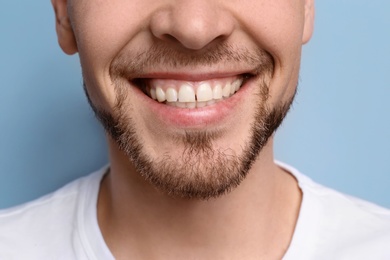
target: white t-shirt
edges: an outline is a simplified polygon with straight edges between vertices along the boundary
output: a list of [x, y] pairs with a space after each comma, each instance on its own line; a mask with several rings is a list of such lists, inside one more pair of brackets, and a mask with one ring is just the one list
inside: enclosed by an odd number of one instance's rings
[[[0, 259], [94, 259], [114, 259], [103, 238], [98, 226], [96, 206], [100, 182], [107, 168], [105, 168], [86, 177], [81, 178], [67, 185], [55, 192], [39, 199], [17, 207], [0, 211]], [[390, 259], [390, 211], [372, 204], [340, 193], [317, 184], [291, 167], [280, 163], [278, 164], [295, 176], [303, 193], [303, 198], [295, 232], [289, 248], [283, 259], [287, 260], [324, 259]]]

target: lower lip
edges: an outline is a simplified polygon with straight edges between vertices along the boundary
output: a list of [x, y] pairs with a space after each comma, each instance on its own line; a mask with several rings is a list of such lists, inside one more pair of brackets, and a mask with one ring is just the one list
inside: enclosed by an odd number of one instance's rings
[[155, 117], [161, 122], [172, 127], [188, 129], [193, 129], [202, 128], [208, 126], [217, 125], [227, 119], [229, 115], [232, 116], [236, 107], [241, 103], [240, 101], [245, 97], [245, 93], [249, 92], [248, 86], [252, 80], [247, 81], [241, 86], [240, 90], [230, 97], [208, 106], [200, 108], [189, 109], [187, 108], [180, 108], [157, 102], [146, 95], [138, 88], [136, 88], [136, 93], [140, 96], [138, 100], [140, 100], [145, 108], [149, 108], [151, 113]]

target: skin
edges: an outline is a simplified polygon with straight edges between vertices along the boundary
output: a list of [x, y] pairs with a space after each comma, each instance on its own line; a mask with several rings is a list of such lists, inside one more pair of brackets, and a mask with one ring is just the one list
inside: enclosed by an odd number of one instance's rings
[[[185, 148], [182, 143], [174, 142], [173, 136], [182, 135], [186, 132], [209, 131], [222, 133], [211, 142], [213, 149], [229, 150], [233, 154], [241, 154], [243, 146], [248, 142], [259, 101], [258, 96], [260, 81], [267, 80], [269, 88], [268, 98], [263, 104], [269, 108], [278, 108], [292, 99], [297, 85], [302, 45], [310, 39], [313, 30], [314, 0], [257, 0], [242, 2], [234, 1], [186, 0], [142, 1], [90, 1], [52, 0], [56, 16], [56, 28], [60, 45], [66, 54], [79, 53], [87, 91], [94, 106], [108, 112], [113, 112], [119, 100], [109, 67], [119, 54], [132, 56], [135, 51], [146, 52], [155, 44], [184, 55], [201, 56], [222, 43], [255, 52], [260, 48], [272, 57], [274, 64], [273, 74], [268, 77], [262, 77], [256, 74], [236, 98], [236, 102], [224, 117], [206, 123], [195, 115], [189, 115], [196, 123], [180, 124], [171, 123], [163, 113], [158, 116], [129, 80], [119, 79], [126, 87], [124, 110], [131, 116], [135, 131], [142, 134], [143, 150], [155, 160], [166, 154], [178, 161]], [[101, 231], [108, 246], [115, 257], [121, 259], [280, 259], [285, 253], [291, 241], [300, 207], [301, 193], [294, 178], [275, 164], [273, 156], [273, 136], [269, 139], [252, 165], [246, 178], [235, 188], [218, 197], [205, 200], [183, 198], [166, 194], [142, 177], [134, 164], [111, 136], [107, 135], [111, 165], [110, 172], [102, 182], [98, 204], [98, 218]], [[142, 77], [196, 81], [218, 78], [252, 71], [254, 66], [242, 61], [175, 66], [158, 63], [145, 67]]]

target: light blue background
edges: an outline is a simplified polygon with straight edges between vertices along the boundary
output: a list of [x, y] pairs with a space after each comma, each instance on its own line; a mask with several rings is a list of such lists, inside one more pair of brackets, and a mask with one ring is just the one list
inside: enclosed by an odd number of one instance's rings
[[[293, 165], [317, 181], [324, 184], [390, 208], [390, 165], [389, 161], [390, 131], [389, 113], [390, 109], [390, 0], [318, 0], [317, 4], [316, 31], [311, 42], [304, 48], [303, 61], [299, 91], [294, 107], [277, 135], [276, 144], [276, 157]], [[108, 162], [104, 135], [87, 104], [82, 89], [82, 81], [77, 56], [70, 57], [63, 54], [57, 45], [54, 27], [54, 17], [49, 0], [31, 1], [3, 1], [0, 10], [0, 77], [1, 81], [0, 102], [0, 209], [36, 198], [57, 188], [77, 177], [88, 173]]]

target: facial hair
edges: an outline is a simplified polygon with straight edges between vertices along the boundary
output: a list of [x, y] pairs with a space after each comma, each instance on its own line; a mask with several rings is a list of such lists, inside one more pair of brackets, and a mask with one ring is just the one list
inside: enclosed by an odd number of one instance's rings
[[[116, 104], [110, 111], [98, 107], [92, 100], [89, 94], [89, 86], [84, 85], [87, 98], [96, 116], [112, 139], [133, 165], [138, 174], [162, 192], [174, 197], [205, 200], [218, 197], [230, 191], [239, 185], [246, 176], [270, 137], [279, 126], [287, 113], [294, 97], [284, 103], [272, 108], [269, 107], [267, 101], [269, 97], [269, 83], [273, 73], [274, 65], [271, 55], [262, 50], [250, 51], [222, 44], [214, 47], [201, 55], [182, 53], [160, 45], [155, 45], [148, 51], [135, 54], [127, 53], [118, 55], [113, 61], [110, 67], [110, 73], [116, 93]], [[182, 67], [210, 66], [227, 62], [244, 63], [248, 64], [254, 68], [253, 72], [259, 80], [257, 91], [258, 101], [255, 105], [255, 110], [248, 141], [242, 145], [242, 149], [239, 153], [228, 149], [223, 150], [214, 148], [213, 141], [223, 136], [223, 132], [208, 130], [186, 131], [173, 137], [176, 143], [183, 149], [180, 156], [165, 154], [157, 158], [151, 158], [146, 151], [140, 130], [135, 127], [134, 119], [125, 107], [128, 93], [126, 87], [121, 84], [121, 79], [135, 79], [153, 66], [167, 67], [172, 69]]]

